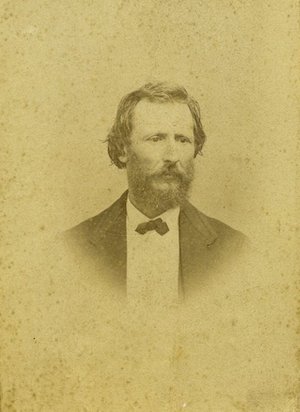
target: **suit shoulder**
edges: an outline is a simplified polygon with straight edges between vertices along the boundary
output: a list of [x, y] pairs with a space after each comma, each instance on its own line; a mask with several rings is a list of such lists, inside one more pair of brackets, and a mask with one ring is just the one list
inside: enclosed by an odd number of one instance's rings
[[211, 225], [219, 236], [228, 236], [242, 239], [246, 240], [247, 238], [243, 233], [235, 229], [223, 222], [217, 219], [210, 217], [206, 216], [206, 217]]
[[227, 256], [234, 256], [236, 260], [239, 256], [244, 262], [248, 257], [252, 253], [253, 247], [249, 238], [243, 233], [235, 229], [223, 222], [217, 219], [207, 216], [201, 212], [199, 212], [202, 216], [202, 217], [210, 227], [214, 231], [216, 235], [215, 246]]
[[64, 233], [67, 237], [71, 237], [79, 235], [83, 236], [85, 233], [89, 235], [94, 232], [97, 228], [101, 227], [104, 232], [108, 226], [112, 224], [118, 215], [124, 210], [125, 204], [124, 199], [125, 193], [112, 204], [98, 214], [92, 217], [87, 219], [75, 226], [65, 231]]
[[192, 205], [190, 205], [192, 209], [194, 218], [200, 221], [202, 226], [205, 225], [206, 229], [222, 242], [225, 241], [229, 241], [236, 242], [241, 244], [245, 244], [249, 242], [248, 238], [241, 232], [235, 229], [223, 222], [217, 219], [208, 216], [202, 212]]

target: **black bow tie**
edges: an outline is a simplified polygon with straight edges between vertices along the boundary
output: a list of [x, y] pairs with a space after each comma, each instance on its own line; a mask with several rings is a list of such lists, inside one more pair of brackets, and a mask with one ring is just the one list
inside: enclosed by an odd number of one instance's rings
[[149, 231], [154, 230], [161, 235], [163, 235], [169, 231], [169, 228], [166, 222], [165, 222], [160, 218], [156, 218], [158, 219], [147, 221], [149, 222], [142, 223], [137, 226], [136, 231], [141, 234], [144, 234]]

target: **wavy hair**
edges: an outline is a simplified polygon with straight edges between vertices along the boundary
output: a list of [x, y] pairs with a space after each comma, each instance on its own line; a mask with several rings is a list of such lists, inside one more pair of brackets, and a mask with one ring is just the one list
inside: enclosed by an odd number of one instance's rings
[[191, 96], [188, 93], [184, 87], [163, 82], [148, 83], [136, 90], [124, 96], [119, 103], [115, 119], [112, 127], [107, 137], [108, 148], [108, 152], [112, 162], [119, 168], [125, 168], [126, 164], [120, 161], [119, 157], [124, 155], [124, 147], [130, 145], [130, 137], [133, 126], [133, 115], [136, 105], [143, 99], [153, 102], [175, 102], [187, 104], [193, 117], [194, 125], [195, 151], [195, 156], [200, 153], [206, 139], [206, 136], [203, 129], [200, 116], [200, 110], [198, 102]]

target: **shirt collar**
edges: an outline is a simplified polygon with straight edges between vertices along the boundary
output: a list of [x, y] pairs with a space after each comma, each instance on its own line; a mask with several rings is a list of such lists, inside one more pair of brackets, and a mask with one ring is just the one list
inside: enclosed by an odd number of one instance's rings
[[134, 229], [141, 223], [142, 223], [159, 218], [166, 222], [170, 230], [174, 229], [178, 230], [178, 221], [180, 209], [181, 208], [177, 207], [173, 208], [166, 211], [160, 215], [152, 219], [151, 219], [146, 216], [133, 205], [128, 196], [127, 197], [126, 207], [127, 211], [127, 217], [129, 225]]

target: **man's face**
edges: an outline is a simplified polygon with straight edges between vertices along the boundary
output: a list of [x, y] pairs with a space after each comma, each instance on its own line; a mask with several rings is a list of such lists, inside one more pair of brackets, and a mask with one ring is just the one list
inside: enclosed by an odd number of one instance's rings
[[193, 129], [193, 118], [187, 105], [180, 103], [150, 102], [142, 99], [136, 106], [133, 117], [133, 128], [130, 139], [130, 145], [125, 148], [125, 156], [119, 159], [126, 161], [129, 189], [135, 197], [145, 201], [155, 201], [158, 207], [162, 202], [164, 208], [173, 207], [181, 202], [186, 196], [194, 174], [194, 163], [195, 145]]

